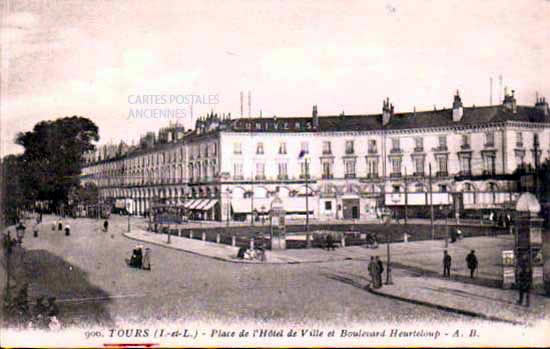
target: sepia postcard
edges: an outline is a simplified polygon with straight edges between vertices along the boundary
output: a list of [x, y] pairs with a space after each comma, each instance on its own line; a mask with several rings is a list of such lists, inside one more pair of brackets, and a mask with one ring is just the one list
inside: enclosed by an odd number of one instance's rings
[[194, 347], [548, 347], [550, 339], [550, 1], [392, 0], [226, 0], [0, 0], [0, 244], [0, 347], [150, 348]]

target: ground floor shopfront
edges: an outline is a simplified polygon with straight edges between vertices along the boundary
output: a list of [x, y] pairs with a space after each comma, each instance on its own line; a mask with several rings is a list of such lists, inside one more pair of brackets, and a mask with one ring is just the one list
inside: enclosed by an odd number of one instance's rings
[[416, 211], [421, 212], [426, 211], [430, 206], [445, 207], [460, 215], [467, 211], [498, 209], [510, 206], [520, 194], [512, 190], [513, 183], [502, 181], [454, 181], [450, 179], [433, 180], [430, 192], [428, 179], [424, 178], [415, 179], [394, 179], [386, 181], [364, 181], [360, 179], [327, 181], [319, 180], [309, 182], [307, 186], [303, 181], [290, 183], [220, 183], [208, 185], [196, 185], [182, 184], [127, 188], [101, 188], [100, 197], [104, 200], [129, 199], [128, 211], [132, 214], [145, 215], [157, 204], [181, 208], [187, 217], [194, 220], [232, 221], [261, 220], [269, 219], [271, 204], [276, 197], [281, 200], [289, 218], [307, 216], [320, 220], [361, 220], [378, 218], [386, 207], [402, 213], [404, 206], [408, 207], [410, 216], [414, 217]]

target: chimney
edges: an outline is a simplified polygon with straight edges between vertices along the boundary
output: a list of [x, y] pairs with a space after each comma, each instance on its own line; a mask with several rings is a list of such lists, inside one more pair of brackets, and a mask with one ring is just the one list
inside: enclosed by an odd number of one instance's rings
[[549, 106], [545, 98], [545, 97], [538, 98], [537, 96], [537, 100], [535, 106], [536, 110], [537, 110], [543, 113], [543, 115], [547, 116], [550, 115], [550, 111]]
[[389, 123], [394, 110], [393, 104], [390, 104], [389, 99], [389, 97], [386, 97], [388, 98], [384, 101], [383, 102], [383, 111], [382, 116], [383, 126], [385, 126]]
[[515, 90], [511, 90], [511, 94], [508, 94], [507, 88], [505, 88], [505, 94], [503, 102], [503, 106], [507, 109], [513, 113], [517, 113], [517, 108], [515, 96], [514, 97]]
[[463, 105], [460, 97], [458, 89], [455, 96], [454, 95], [453, 108], [453, 114], [452, 114], [454, 123], [455, 122], [457, 122], [461, 121], [463, 114]]
[[242, 119], [243, 116], [243, 102], [244, 96], [242, 90], [240, 93], [240, 115]]
[[248, 91], [248, 116], [250, 119], [251, 115], [251, 93], [252, 92]]
[[313, 127], [314, 129], [318, 129], [319, 125], [318, 112], [317, 105], [313, 105], [312, 112], [312, 121]]

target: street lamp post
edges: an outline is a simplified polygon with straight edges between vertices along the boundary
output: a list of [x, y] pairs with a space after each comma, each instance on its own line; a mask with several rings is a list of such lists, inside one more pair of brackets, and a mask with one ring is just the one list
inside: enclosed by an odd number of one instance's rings
[[[393, 284], [391, 272], [391, 251], [390, 247], [391, 239], [391, 229], [387, 231], [386, 237], [387, 255], [386, 277], [386, 285], [391, 285]], [[384, 224], [387, 228], [391, 220], [391, 214], [386, 216]]]
[[430, 210], [430, 214], [431, 232], [431, 236], [432, 240], [435, 240], [435, 236], [434, 217], [433, 196], [432, 179], [432, 173], [431, 162], [429, 165], [429, 179], [428, 177], [429, 183], [429, 190]]
[[128, 227], [127, 229], [129, 233], [131, 231], [130, 220], [130, 213], [131, 203], [132, 202], [128, 201], [126, 207], [127, 205], [128, 221]]
[[309, 166], [307, 156], [305, 159], [305, 179], [306, 187], [305, 191], [306, 197], [306, 246], [307, 248], [311, 248], [311, 242], [309, 228], [309, 199], [308, 201], [309, 194], [308, 190], [309, 182], [309, 172], [308, 168]]
[[445, 217], [446, 234], [445, 239], [445, 248], [448, 248], [449, 233], [448, 216], [449, 211], [448, 208], [442, 205], [440, 207], [440, 211]]

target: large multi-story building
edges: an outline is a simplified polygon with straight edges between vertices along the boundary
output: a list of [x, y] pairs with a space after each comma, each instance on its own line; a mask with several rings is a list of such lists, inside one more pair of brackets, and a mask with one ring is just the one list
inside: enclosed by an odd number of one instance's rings
[[216, 220], [245, 219], [253, 213], [267, 214], [274, 196], [281, 199], [288, 214], [303, 215], [308, 211], [311, 216], [321, 219], [354, 219], [372, 215], [379, 207], [409, 208], [413, 214], [421, 214], [429, 204], [451, 206], [457, 211], [499, 208], [515, 201], [518, 195], [516, 170], [523, 167], [536, 167], [550, 156], [550, 111], [545, 98], [537, 98], [535, 106], [518, 106], [513, 93], [506, 93], [502, 105], [464, 107], [457, 91], [451, 109], [395, 113], [389, 99], [384, 101], [381, 114], [320, 116], [315, 105], [309, 117], [233, 118], [229, 115], [210, 114], [198, 120], [194, 130], [185, 130], [174, 126], [146, 135], [137, 146], [127, 147], [112, 157], [90, 153], [82, 175], [83, 180], [98, 183], [102, 197], [133, 199], [135, 212], [145, 214], [155, 197], [169, 205], [180, 206], [202, 218]]

